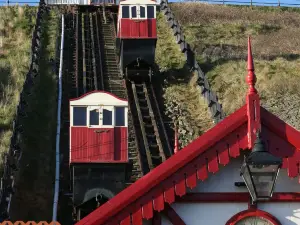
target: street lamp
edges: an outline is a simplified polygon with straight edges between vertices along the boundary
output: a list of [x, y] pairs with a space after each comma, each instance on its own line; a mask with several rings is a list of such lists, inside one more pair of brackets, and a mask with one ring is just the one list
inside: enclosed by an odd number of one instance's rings
[[271, 198], [273, 193], [278, 174], [282, 164], [282, 158], [277, 157], [271, 154], [265, 149], [265, 145], [261, 137], [260, 131], [257, 134], [257, 138], [254, 144], [253, 150], [247, 158], [245, 157], [244, 162], [241, 168], [240, 175], [242, 176], [245, 183], [249, 191], [254, 203], [258, 200], [263, 200]]

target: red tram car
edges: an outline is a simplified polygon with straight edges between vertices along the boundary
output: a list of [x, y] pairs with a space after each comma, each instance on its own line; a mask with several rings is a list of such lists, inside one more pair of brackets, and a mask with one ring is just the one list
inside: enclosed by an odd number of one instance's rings
[[[120, 65], [123, 75], [127, 76], [128, 79], [131, 75], [135, 76], [138, 75], [152, 75], [148, 73], [150, 71], [155, 62], [155, 51], [157, 38], [156, 23], [156, 1], [148, 0], [127, 0], [123, 1], [120, 1], [118, 15], [117, 32], [117, 44], [119, 52]], [[134, 70], [130, 75], [129, 70]]]
[[[101, 91], [93, 91], [75, 99], [70, 99], [70, 147], [69, 152], [73, 194], [74, 213], [78, 220], [85, 216], [92, 210], [96, 208], [100, 200], [107, 201], [124, 188], [122, 184], [126, 183], [127, 178], [130, 177], [131, 165], [128, 159], [128, 132], [127, 128], [128, 101], [117, 97], [109, 93]], [[115, 185], [118, 181], [122, 185]]]

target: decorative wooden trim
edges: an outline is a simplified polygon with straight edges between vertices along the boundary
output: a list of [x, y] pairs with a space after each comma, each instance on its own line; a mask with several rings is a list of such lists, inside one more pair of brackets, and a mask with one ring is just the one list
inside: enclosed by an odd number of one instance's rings
[[125, 189], [105, 204], [101, 206], [78, 222], [75, 225], [86, 225], [115, 224], [130, 225], [129, 221], [131, 220], [133, 225], [140, 225], [143, 219], [152, 219], [154, 211], [163, 211], [165, 203], [172, 204], [175, 200], [175, 196], [185, 196], [187, 188], [193, 188], [197, 186], [197, 180], [206, 180], [209, 173], [215, 173], [219, 171], [219, 165], [227, 165], [232, 157], [237, 158], [240, 154], [240, 149], [247, 149], [247, 106], [245, 105], [238, 110], [227, 117], [194, 141], [164, 162], [130, 186]]
[[[250, 196], [248, 192], [230, 192], [216, 193], [211, 192], [207, 193], [188, 193], [184, 196], [180, 197], [176, 197], [176, 203], [192, 203], [213, 202], [218, 202], [220, 203], [225, 202], [223, 203], [230, 202], [249, 202]], [[262, 201], [259, 202], [265, 202], [267, 201], [270, 202], [300, 202], [300, 193], [296, 193], [292, 192], [290, 193], [286, 192], [280, 193], [278, 192], [273, 194], [273, 196], [270, 200]]]
[[168, 204], [165, 204], [165, 208], [162, 212], [169, 220], [173, 225], [186, 225], [185, 223], [172, 207]]
[[256, 216], [257, 217], [261, 217], [266, 219], [273, 223], [273, 225], [282, 225], [278, 220], [277, 218], [276, 218], [272, 215], [264, 211], [256, 209], [248, 209], [250, 210], [246, 210], [239, 213], [230, 218], [226, 225], [236, 225], [239, 221], [248, 217], [252, 217]]

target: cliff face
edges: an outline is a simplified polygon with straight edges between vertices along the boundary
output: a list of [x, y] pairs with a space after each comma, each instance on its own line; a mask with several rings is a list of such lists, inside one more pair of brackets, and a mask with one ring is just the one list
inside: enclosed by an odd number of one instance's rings
[[[247, 88], [245, 80], [246, 75], [247, 37], [251, 35], [255, 67], [255, 72], [257, 76], [257, 88], [261, 97], [261, 104], [266, 108], [297, 129], [300, 129], [300, 122], [298, 118], [300, 102], [299, 83], [300, 76], [298, 72], [300, 68], [300, 28], [299, 24], [300, 10], [289, 8], [261, 7], [237, 6], [228, 6], [197, 3], [174, 3], [169, 5], [176, 18], [180, 23], [187, 41], [196, 54], [197, 60], [208, 78], [213, 91], [215, 91], [223, 106], [224, 111], [227, 115], [233, 112], [245, 103], [245, 96]], [[210, 120], [206, 113], [195, 116], [192, 111], [205, 111], [205, 104], [198, 103], [193, 109], [189, 108], [187, 114], [189, 126], [195, 135], [188, 137], [189, 141], [212, 126], [197, 126], [201, 121]], [[177, 86], [187, 85], [191, 77], [186, 71], [180, 70], [181, 74], [186, 80], [177, 78], [175, 82], [170, 82], [166, 89], [165, 97], [170, 101], [170, 87], [176, 90]], [[177, 68], [181, 53], [173, 51], [169, 59]], [[177, 45], [174, 41], [165, 43], [170, 49]], [[178, 102], [182, 109], [187, 102], [183, 99]], [[176, 95], [184, 96], [182, 88]], [[182, 140], [186, 136], [185, 132], [180, 135]], [[171, 68], [168, 72], [175, 76]], [[185, 92], [190, 92], [192, 88], [187, 88]], [[162, 65], [168, 65], [164, 60]], [[176, 98], [173, 93], [172, 100]], [[166, 23], [164, 19], [160, 23]], [[171, 34], [170, 39], [174, 39]]]

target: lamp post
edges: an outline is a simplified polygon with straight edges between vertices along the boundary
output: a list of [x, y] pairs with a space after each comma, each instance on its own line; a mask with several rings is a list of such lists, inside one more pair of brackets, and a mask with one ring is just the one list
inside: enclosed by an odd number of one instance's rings
[[271, 198], [272, 196], [279, 171], [282, 165], [282, 158], [277, 157], [271, 154], [266, 150], [265, 145], [261, 137], [260, 131], [258, 132], [256, 141], [255, 141], [253, 149], [249, 156], [244, 158], [244, 162], [241, 168], [240, 174], [242, 177], [250, 193], [253, 202], [260, 200], [265, 200]]

